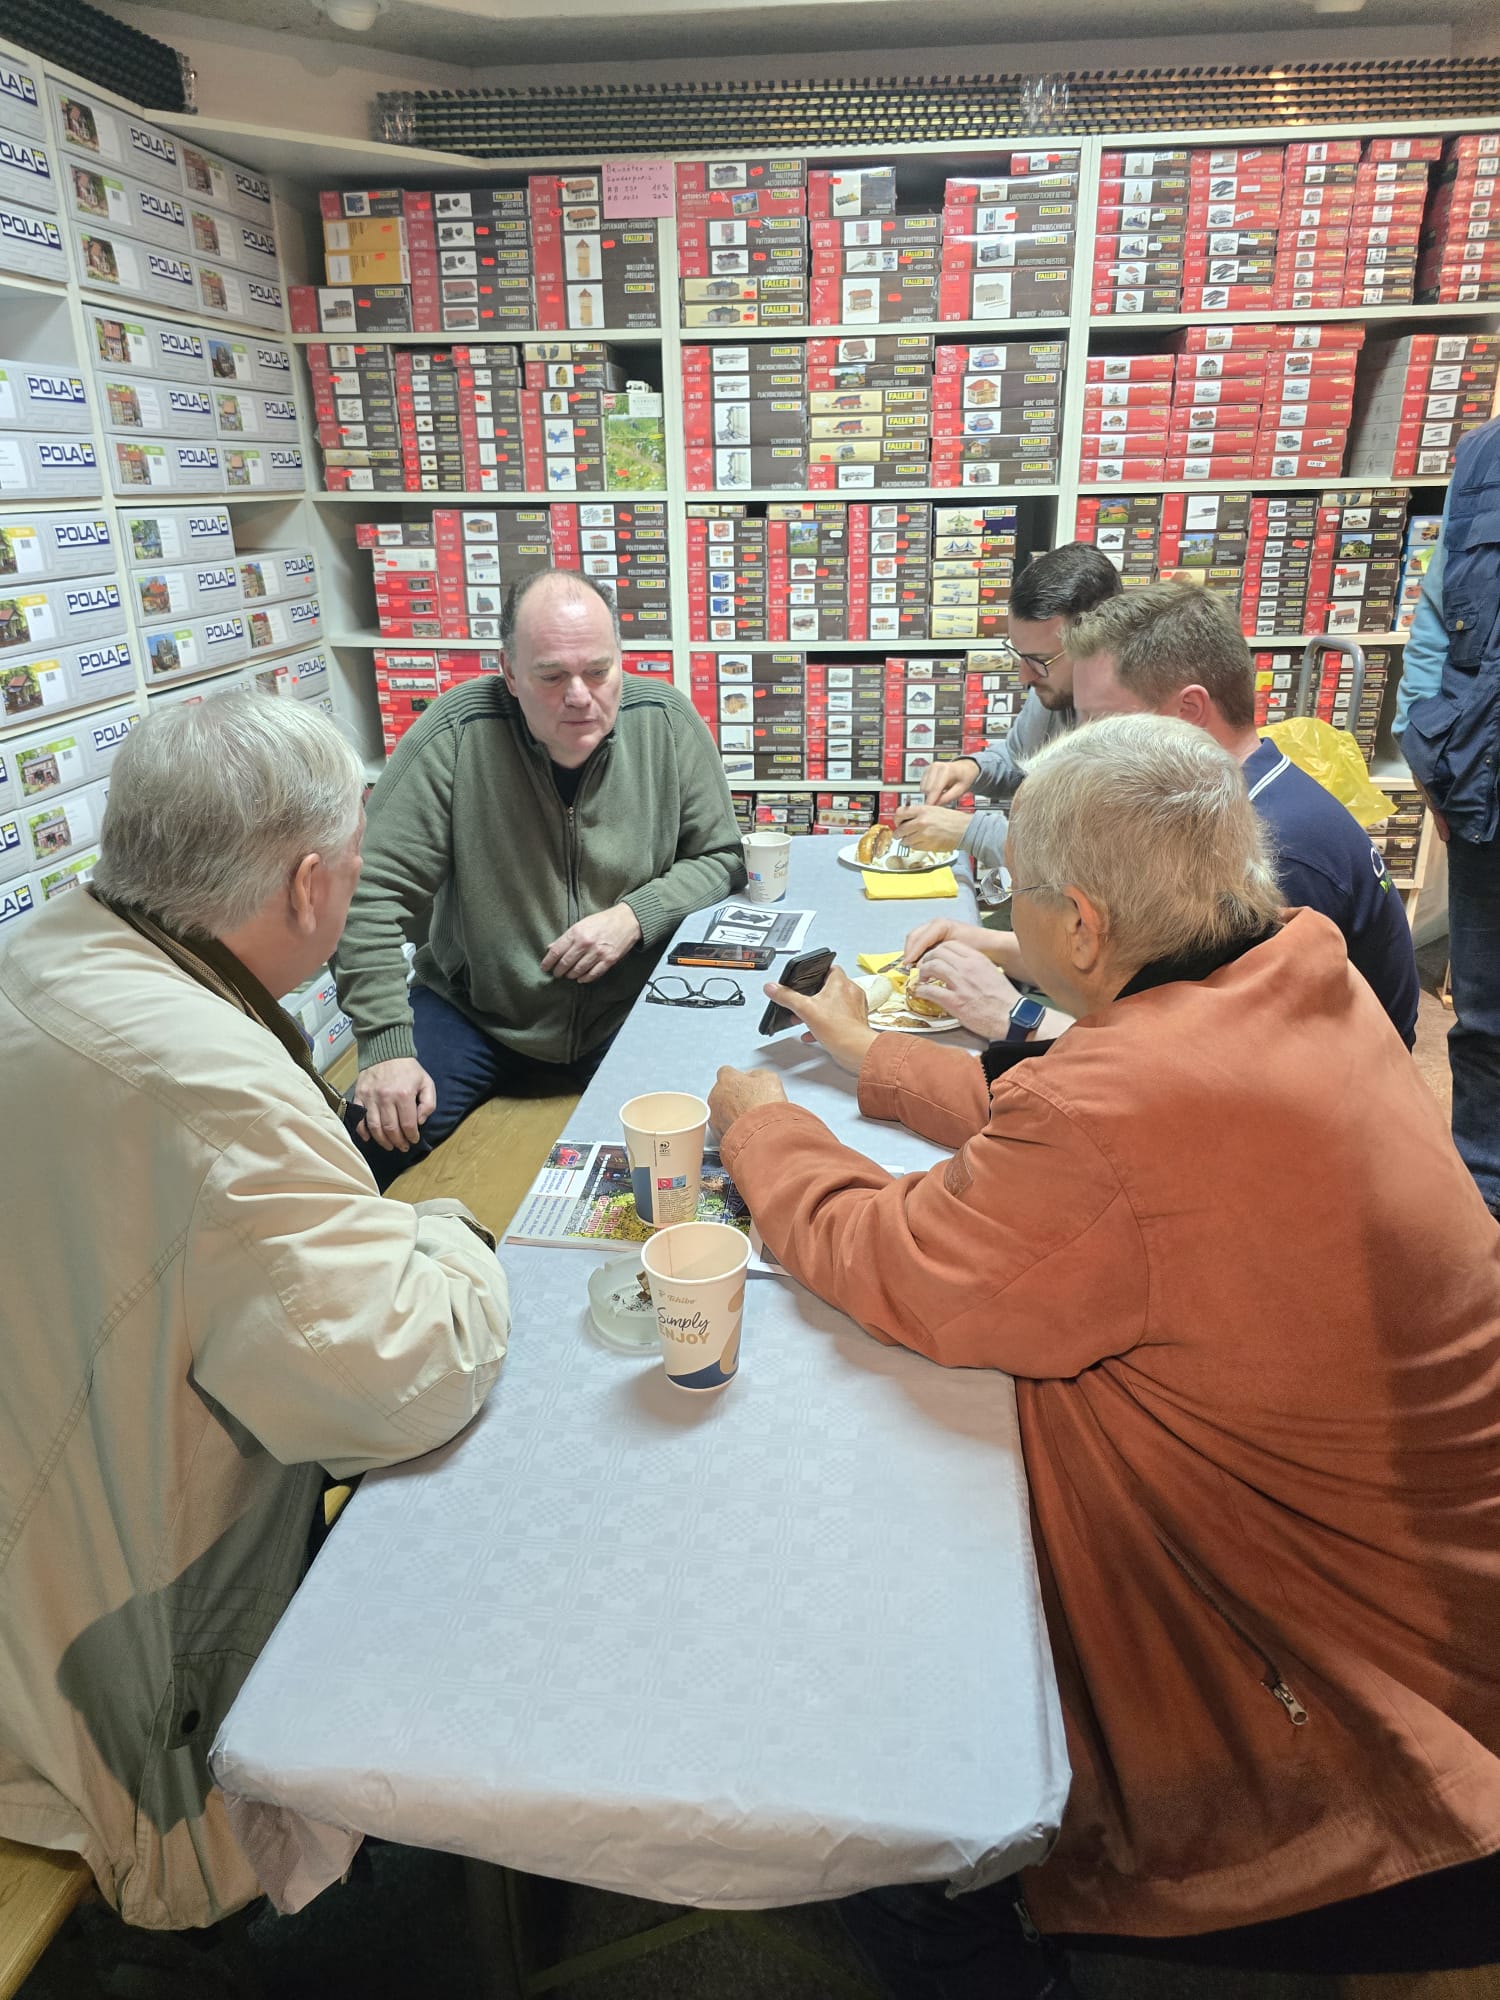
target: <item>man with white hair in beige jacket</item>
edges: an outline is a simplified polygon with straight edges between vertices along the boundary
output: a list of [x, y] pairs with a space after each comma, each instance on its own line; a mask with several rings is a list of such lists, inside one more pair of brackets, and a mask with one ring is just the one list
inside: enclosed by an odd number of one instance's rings
[[156, 713], [137, 728], [116, 764], [93, 884], [49, 907], [0, 959], [6, 1144], [0, 1171], [0, 1834], [84, 1855], [106, 1899], [132, 1924], [167, 1930], [210, 1925], [259, 1893], [208, 1773], [207, 1754], [226, 1710], [299, 1581], [323, 1480], [407, 1459], [446, 1442], [473, 1417], [498, 1373], [508, 1330], [507, 1288], [490, 1240], [458, 1202], [407, 1205], [382, 1199], [294, 1025], [274, 1002], [322, 965], [337, 942], [360, 867], [362, 772], [327, 718], [298, 702], [237, 693]]

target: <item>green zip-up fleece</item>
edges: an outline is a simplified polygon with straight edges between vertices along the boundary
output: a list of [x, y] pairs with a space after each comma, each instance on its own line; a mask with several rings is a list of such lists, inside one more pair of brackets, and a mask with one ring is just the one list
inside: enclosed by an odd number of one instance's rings
[[[705, 725], [675, 687], [626, 676], [617, 725], [586, 763], [573, 807], [563, 805], [546, 750], [532, 735], [501, 675], [485, 675], [444, 694], [400, 741], [368, 802], [363, 871], [334, 964], [340, 1001], [354, 1022], [361, 1066], [416, 1053], [401, 950], [404, 937], [417, 942], [416, 977], [507, 1047], [543, 1062], [569, 1063], [597, 1047], [618, 1028], [649, 977], [659, 951], [686, 913], [715, 902], [745, 884], [742, 849], [723, 769]], [[547, 948], [578, 920], [624, 902], [634, 911], [642, 942], [599, 980], [585, 985], [540, 970]]]

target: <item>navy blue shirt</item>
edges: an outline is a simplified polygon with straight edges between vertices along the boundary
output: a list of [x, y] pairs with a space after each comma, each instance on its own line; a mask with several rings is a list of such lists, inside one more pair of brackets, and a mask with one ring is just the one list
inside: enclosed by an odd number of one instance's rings
[[1271, 833], [1276, 870], [1287, 905], [1318, 910], [1336, 924], [1345, 938], [1350, 963], [1364, 976], [1409, 1048], [1414, 1046], [1419, 988], [1411, 930], [1401, 901], [1379, 853], [1352, 815], [1326, 790], [1294, 764], [1268, 738], [1242, 766], [1253, 803]]

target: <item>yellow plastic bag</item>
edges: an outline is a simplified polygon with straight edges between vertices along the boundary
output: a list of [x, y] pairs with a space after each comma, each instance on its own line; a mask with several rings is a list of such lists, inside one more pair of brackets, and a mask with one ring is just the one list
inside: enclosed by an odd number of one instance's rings
[[1365, 761], [1353, 736], [1322, 720], [1310, 717], [1296, 717], [1263, 727], [1260, 733], [1274, 742], [1293, 763], [1338, 799], [1362, 827], [1371, 826], [1396, 810], [1395, 802], [1372, 783]]

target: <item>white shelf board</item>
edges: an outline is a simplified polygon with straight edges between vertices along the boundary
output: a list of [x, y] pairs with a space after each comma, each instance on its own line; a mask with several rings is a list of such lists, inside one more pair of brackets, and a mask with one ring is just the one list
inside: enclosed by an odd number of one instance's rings
[[[389, 650], [415, 652], [500, 650], [501, 641], [497, 638], [479, 640], [475, 639], [441, 637], [427, 638], [393, 638], [368, 630], [336, 630], [324, 633], [317, 643], [338, 649], [355, 650]], [[654, 641], [650, 646], [633, 647], [629, 650], [659, 650]], [[659, 642], [663, 646], [671, 642]]]
[[1369, 767], [1371, 780], [1377, 785], [1394, 784], [1409, 786], [1414, 783], [1411, 771], [1404, 759], [1397, 755], [1379, 759]]
[[1451, 475], [1439, 477], [1355, 475], [1344, 474], [1308, 480], [1281, 480], [1248, 476], [1222, 481], [1186, 481], [1170, 482], [1133, 480], [1104, 485], [1084, 483], [1075, 488], [1080, 497], [1099, 497], [1117, 494], [1163, 493], [1209, 493], [1323, 491], [1364, 490], [1395, 488], [1403, 489], [1447, 487]]
[[644, 490], [494, 492], [478, 490], [416, 490], [331, 493], [319, 490], [305, 496], [320, 504], [420, 504], [440, 507], [454, 504], [496, 506], [535, 506], [574, 501], [581, 504], [665, 502], [674, 497], [662, 488]]
[[1322, 323], [1358, 323], [1408, 320], [1493, 318], [1500, 309], [1500, 301], [1476, 304], [1407, 304], [1309, 309], [1269, 309], [1237, 312], [1162, 313], [1090, 316], [1088, 323], [1090, 332], [1174, 328], [1193, 326]]
[[421, 332], [381, 330], [362, 332], [341, 329], [311, 333], [296, 332], [286, 336], [293, 345], [408, 346], [487, 346], [550, 342], [611, 342], [617, 344], [661, 344], [667, 329], [659, 327], [615, 329], [603, 328], [539, 329], [492, 328]]
[[1057, 484], [1023, 488], [947, 486], [943, 487], [917, 486], [805, 489], [780, 488], [690, 491], [681, 496], [685, 504], [721, 504], [739, 502], [792, 502], [823, 501], [888, 503], [909, 500], [926, 500], [976, 506], [987, 501], [1007, 501], [1035, 498], [1056, 498], [1062, 489]]
[[1270, 636], [1245, 635], [1247, 644], [1254, 648], [1263, 648], [1271, 646], [1305, 648], [1309, 643], [1326, 641], [1332, 638], [1348, 638], [1359, 644], [1362, 649], [1406, 645], [1408, 635], [1403, 633], [1374, 633], [1332, 635], [1322, 632], [1313, 634], [1285, 634]]
[[800, 322], [787, 326], [681, 328], [677, 336], [684, 345], [718, 341], [734, 343], [759, 340], [784, 342], [816, 338], [863, 338], [917, 335], [972, 336], [978, 334], [1012, 339], [1022, 334], [1055, 335], [1068, 332], [1072, 320], [1064, 316], [1021, 320], [883, 322], [876, 324], [827, 324]]
[[[113, 507], [242, 505], [281, 502], [296, 504], [310, 497], [306, 489], [278, 489], [269, 491], [247, 492], [238, 490], [183, 493], [167, 488], [146, 486], [123, 491], [111, 490], [104, 503]], [[225, 440], [203, 439], [203, 443], [226, 444]], [[58, 503], [68, 505], [97, 503]]]
[[726, 771], [726, 781], [731, 791], [764, 791], [794, 793], [836, 792], [841, 794], [890, 792], [918, 794], [920, 787], [913, 783], [866, 778], [801, 780], [757, 779], [731, 777]]
[[54, 280], [30, 277], [17, 273], [0, 271], [0, 294], [8, 292], [52, 299], [65, 304], [70, 292], [69, 281], [62, 279]]
[[[32, 499], [0, 493], [0, 506], [8, 511], [18, 510], [24, 514], [75, 511], [84, 511], [119, 504], [108, 497], [97, 495], [73, 499]], [[86, 437], [85, 433], [74, 433], [80, 439]]]
[[158, 685], [149, 685], [146, 690], [148, 699], [157, 695], [175, 691], [187, 685], [197, 685], [238, 673], [259, 663], [254, 658], [246, 658], [229, 664], [171, 678]]

